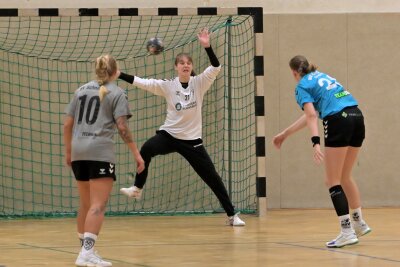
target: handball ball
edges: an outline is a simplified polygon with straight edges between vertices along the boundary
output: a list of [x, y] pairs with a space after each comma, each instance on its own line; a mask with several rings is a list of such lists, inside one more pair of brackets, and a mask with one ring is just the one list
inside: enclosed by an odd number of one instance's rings
[[159, 54], [160, 53], [164, 50], [164, 48], [162, 40], [156, 37], [155, 38], [151, 38], [147, 43], [147, 49], [150, 54], [155, 55]]

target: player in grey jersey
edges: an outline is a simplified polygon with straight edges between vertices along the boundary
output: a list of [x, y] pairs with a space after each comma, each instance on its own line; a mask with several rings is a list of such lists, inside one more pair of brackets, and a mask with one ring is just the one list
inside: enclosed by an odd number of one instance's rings
[[64, 139], [67, 166], [72, 167], [77, 183], [80, 199], [80, 205], [77, 218], [77, 228], [82, 247], [75, 264], [79, 266], [112, 266], [111, 262], [104, 261], [99, 255], [94, 252], [94, 245], [101, 228], [104, 217], [105, 208], [116, 176], [115, 171], [115, 147], [113, 137], [117, 126], [120, 135], [133, 154], [137, 164], [137, 172], [141, 173], [144, 169], [144, 162], [139, 152], [128, 127], [127, 120], [132, 116], [130, 112], [127, 97], [124, 91], [113, 83], [119, 74], [116, 60], [108, 55], [97, 57], [96, 64], [96, 72], [97, 80], [89, 82], [76, 90], [74, 96], [67, 109], [64, 125]]
[[188, 54], [184, 53], [177, 55], [175, 62], [175, 69], [179, 75], [174, 79], [168, 80], [145, 79], [121, 73], [120, 78], [156, 95], [162, 96], [166, 99], [167, 105], [167, 117], [164, 123], [153, 137], [146, 141], [141, 148], [140, 152], [145, 162], [145, 170], [141, 173], [137, 173], [134, 185], [128, 188], [122, 188], [121, 192], [128, 196], [137, 199], [141, 197], [142, 189], [146, 181], [148, 173], [148, 169], [151, 159], [156, 156], [176, 152], [182, 155], [189, 163], [200, 177], [212, 190], [220, 202], [228, 217], [228, 224], [232, 226], [244, 226], [245, 222], [241, 220], [236, 212], [221, 178], [217, 172], [213, 163], [203, 145], [202, 136], [202, 103], [205, 94], [211, 87], [221, 69], [220, 64], [210, 45], [210, 35], [207, 29], [203, 29], [198, 36], [200, 43], [205, 49], [210, 59], [211, 65], [202, 73], [198, 75], [193, 75], [193, 68], [192, 59]]

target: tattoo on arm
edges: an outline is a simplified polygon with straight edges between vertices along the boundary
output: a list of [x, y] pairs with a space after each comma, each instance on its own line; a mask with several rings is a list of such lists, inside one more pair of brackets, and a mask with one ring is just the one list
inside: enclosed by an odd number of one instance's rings
[[117, 126], [119, 133], [121, 137], [124, 141], [126, 143], [131, 143], [133, 142], [133, 138], [128, 126], [127, 121], [127, 116], [122, 116], [117, 119]]

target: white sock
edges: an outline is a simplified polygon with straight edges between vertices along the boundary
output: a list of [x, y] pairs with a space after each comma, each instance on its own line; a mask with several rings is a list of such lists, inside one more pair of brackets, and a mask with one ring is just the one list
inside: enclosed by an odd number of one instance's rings
[[84, 236], [84, 234], [80, 233], [78, 233], [78, 239], [79, 237], [81, 248], [83, 246]]
[[348, 214], [340, 216], [339, 215], [339, 220], [341, 228], [341, 231], [345, 233], [349, 233], [354, 231], [351, 224], [350, 215]]
[[363, 224], [363, 221], [361, 207], [358, 208], [353, 210], [352, 209], [351, 215], [353, 216], [351, 216], [353, 220], [353, 222], [361, 224], [362, 222]]
[[84, 235], [84, 240], [83, 245], [81, 250], [82, 254], [86, 254], [93, 253], [94, 251], [94, 246], [97, 239], [97, 235], [87, 232], [85, 232]]

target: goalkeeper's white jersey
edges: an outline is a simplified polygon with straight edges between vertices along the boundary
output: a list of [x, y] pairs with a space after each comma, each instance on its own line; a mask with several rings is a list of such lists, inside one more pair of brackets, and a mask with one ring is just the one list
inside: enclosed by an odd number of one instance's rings
[[200, 75], [190, 77], [190, 80], [187, 88], [183, 88], [178, 77], [171, 80], [145, 79], [135, 76], [133, 85], [157, 95], [164, 96], [167, 102], [167, 116], [165, 122], [160, 128], [160, 130], [164, 130], [177, 139], [186, 140], [192, 140], [202, 138], [202, 106], [204, 95], [210, 88], [216, 77], [221, 69], [221, 66], [216, 67], [210, 66]]

